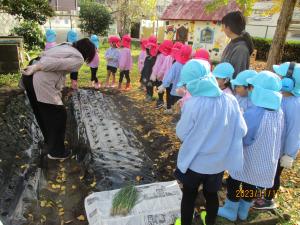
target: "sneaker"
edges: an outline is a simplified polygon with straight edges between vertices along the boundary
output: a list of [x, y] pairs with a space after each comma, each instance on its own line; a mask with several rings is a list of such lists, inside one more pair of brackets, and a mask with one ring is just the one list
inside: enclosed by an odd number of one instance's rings
[[55, 160], [63, 160], [67, 159], [72, 155], [71, 151], [67, 150], [66, 150], [62, 156], [52, 156], [49, 154], [47, 154], [48, 159]]
[[152, 97], [148, 95], [145, 97], [145, 101], [147, 102], [151, 102], [152, 101]]
[[94, 88], [97, 90], [100, 89], [101, 86], [99, 82], [98, 82], [94, 84]]
[[71, 80], [71, 86], [73, 90], [77, 90], [78, 88], [78, 84], [76, 80]]
[[164, 102], [160, 101], [157, 101], [155, 109], [159, 109], [164, 107]]
[[171, 109], [166, 109], [164, 112], [164, 114], [170, 115], [173, 114], [173, 110]]
[[277, 207], [276, 203], [272, 200], [262, 199], [258, 199], [254, 202], [254, 206], [253, 204], [252, 208], [260, 210], [264, 210], [273, 209], [277, 208]]
[[110, 87], [113, 88], [115, 88], [115, 83], [111, 83]]

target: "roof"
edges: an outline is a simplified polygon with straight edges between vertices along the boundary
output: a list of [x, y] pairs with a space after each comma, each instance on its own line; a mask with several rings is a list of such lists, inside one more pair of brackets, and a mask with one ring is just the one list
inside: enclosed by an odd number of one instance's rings
[[205, 10], [205, 5], [209, 3], [211, 1], [205, 0], [173, 0], [173, 2], [167, 7], [162, 16], [160, 19], [163, 20], [178, 20], [201, 21], [221, 21], [223, 17], [224, 16], [228, 13], [232, 11], [236, 11], [240, 9], [239, 8], [235, 1], [230, 1], [228, 4], [221, 7], [209, 13], [208, 14]]

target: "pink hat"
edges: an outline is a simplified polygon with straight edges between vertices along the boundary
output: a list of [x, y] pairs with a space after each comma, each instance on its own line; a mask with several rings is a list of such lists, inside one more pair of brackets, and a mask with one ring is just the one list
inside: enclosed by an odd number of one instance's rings
[[154, 43], [148, 41], [148, 44], [147, 42], [146, 48], [150, 50], [150, 55], [152, 56], [156, 56], [158, 51], [158, 45]]
[[146, 39], [141, 39], [140, 43], [141, 45], [141, 49], [144, 50], [146, 49], [146, 44], [147, 46], [148, 40]]
[[117, 36], [110, 36], [108, 40], [110, 44], [116, 44], [116, 47], [119, 47], [120, 45], [120, 38]]
[[202, 48], [201, 48], [197, 50], [193, 58], [198, 59], [200, 59], [208, 61], [210, 60], [210, 56], [208, 51], [206, 49]]
[[170, 40], [164, 40], [162, 44], [160, 46], [158, 50], [164, 55], [166, 56], [171, 54], [172, 49], [173, 45], [173, 42]]
[[174, 44], [172, 49], [171, 51], [171, 55], [175, 60], [175, 57], [183, 45], [181, 42], [175, 42], [175, 44]]
[[122, 38], [122, 46], [128, 48], [130, 48], [131, 44], [131, 37], [128, 35], [124, 35]]
[[191, 46], [187, 45], [183, 45], [180, 50], [176, 55], [175, 57], [176, 61], [177, 61], [182, 64], [184, 64], [189, 60], [190, 60], [191, 55], [192, 51], [192, 50]]
[[151, 35], [148, 39], [148, 43], [149, 42], [156, 44], [157, 44], [157, 39], [155, 35]]

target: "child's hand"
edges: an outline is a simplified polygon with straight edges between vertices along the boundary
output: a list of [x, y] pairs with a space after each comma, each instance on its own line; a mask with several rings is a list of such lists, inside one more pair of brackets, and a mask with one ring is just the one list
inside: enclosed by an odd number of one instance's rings
[[21, 72], [23, 75], [27, 75], [27, 76], [31, 75], [40, 70], [40, 66], [39, 68], [38, 64], [36, 64], [34, 65], [28, 66], [28, 67], [21, 71]]

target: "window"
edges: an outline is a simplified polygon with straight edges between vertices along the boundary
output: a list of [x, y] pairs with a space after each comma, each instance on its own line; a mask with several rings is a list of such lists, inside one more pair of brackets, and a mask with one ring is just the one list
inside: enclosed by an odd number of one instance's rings
[[201, 31], [201, 36], [200, 41], [201, 43], [205, 43], [212, 44], [213, 43], [214, 35], [214, 31], [211, 29], [207, 27], [208, 28], [206, 28]]

